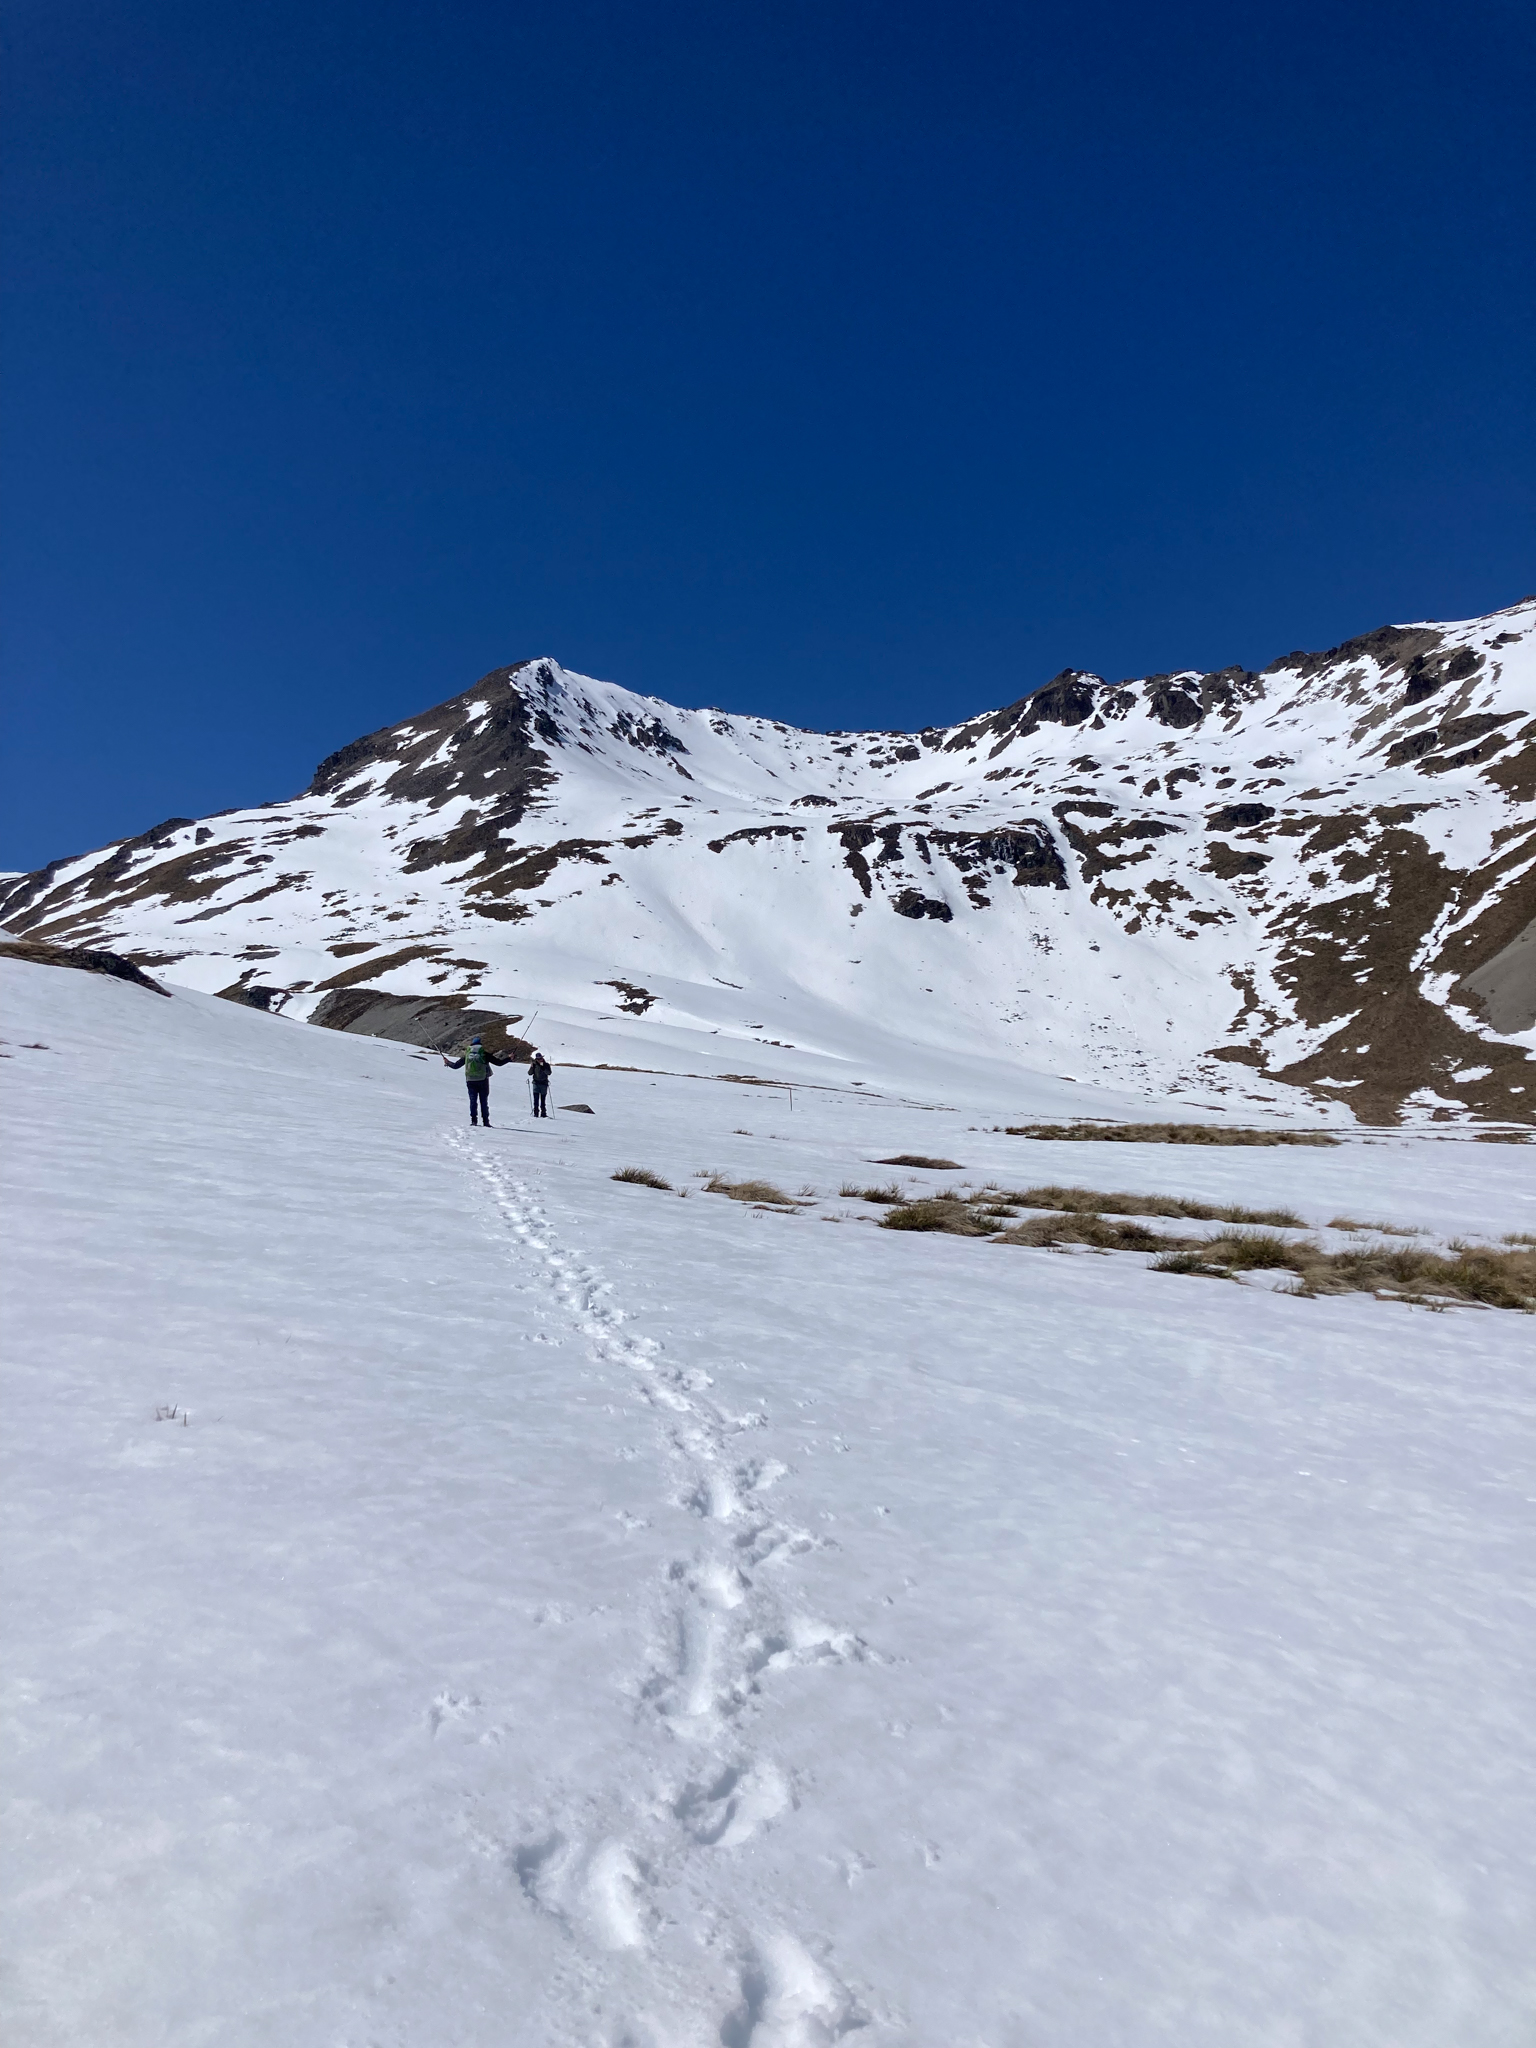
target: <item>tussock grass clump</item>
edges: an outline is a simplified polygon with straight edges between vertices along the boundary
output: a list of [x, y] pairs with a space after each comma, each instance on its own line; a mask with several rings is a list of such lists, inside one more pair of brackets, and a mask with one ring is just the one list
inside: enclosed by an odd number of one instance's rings
[[640, 1185], [664, 1191], [671, 1191], [672, 1185], [669, 1181], [648, 1169], [636, 1167], [628, 1167], [612, 1173], [611, 1177], [614, 1181]]
[[746, 1180], [732, 1183], [716, 1175], [707, 1182], [706, 1191], [724, 1195], [735, 1201], [757, 1204], [767, 1204], [793, 1208], [793, 1200], [774, 1184], [763, 1180]]
[[912, 1154], [901, 1154], [874, 1162], [885, 1165], [934, 1170], [962, 1170], [961, 1163], [943, 1158]]
[[1083, 1244], [1096, 1249], [1145, 1251], [1160, 1250], [1184, 1240], [1173, 1240], [1136, 1223], [1108, 1223], [1092, 1214], [1061, 1214], [1035, 1217], [1001, 1234], [996, 1241], [1000, 1243], [1040, 1248], [1069, 1244]]
[[[1315, 1239], [1283, 1236], [1279, 1230], [1300, 1227], [1290, 1211], [1254, 1212], [1135, 1195], [1107, 1196], [1096, 1191], [1052, 1188], [999, 1197], [967, 1197], [956, 1190], [893, 1207], [881, 1220], [882, 1228], [990, 1238], [993, 1242], [1039, 1249], [1080, 1245], [1096, 1250], [1154, 1253], [1153, 1271], [1228, 1279], [1250, 1272], [1288, 1272], [1296, 1277], [1291, 1293], [1307, 1297], [1357, 1292], [1435, 1306], [1466, 1302], [1536, 1313], [1536, 1233], [1511, 1233], [1502, 1240], [1508, 1250], [1453, 1240], [1444, 1252], [1380, 1241], [1335, 1253], [1325, 1252]], [[1232, 1228], [1206, 1240], [1152, 1230], [1142, 1221], [1113, 1221], [1116, 1214], [1187, 1216], [1191, 1219], [1270, 1223], [1272, 1228]], [[1045, 1209], [1048, 1196], [1051, 1210], [999, 1231], [1005, 1201]]]
[[1411, 1237], [1422, 1233], [1414, 1227], [1398, 1226], [1383, 1222], [1366, 1222], [1343, 1216], [1337, 1216], [1329, 1221], [1328, 1228], [1348, 1233]]
[[1173, 1196], [1046, 1185], [999, 1195], [996, 1199], [1022, 1207], [1088, 1214], [1150, 1215], [1287, 1228], [1305, 1228], [1302, 1218], [1286, 1208], [1258, 1210], [1237, 1206], [1212, 1205]]
[[1153, 1262], [1152, 1271], [1222, 1279], [1230, 1277], [1225, 1269], [1211, 1264], [1200, 1250], [1187, 1247], [1170, 1251]]
[[966, 1236], [991, 1236], [993, 1225], [977, 1218], [965, 1201], [947, 1197], [935, 1197], [892, 1208], [881, 1220], [881, 1228], [905, 1231], [936, 1232]]
[[[1294, 1212], [1223, 1208], [1175, 1199], [1050, 1187], [1005, 1194], [988, 1191], [969, 1197], [955, 1189], [893, 1207], [881, 1220], [881, 1228], [991, 1238], [992, 1242], [1041, 1249], [1080, 1245], [1096, 1250], [1154, 1253], [1153, 1271], [1232, 1280], [1247, 1272], [1284, 1272], [1296, 1276], [1289, 1292], [1306, 1297], [1358, 1292], [1438, 1307], [1461, 1301], [1536, 1313], [1536, 1233], [1510, 1233], [1502, 1240], [1507, 1250], [1452, 1240], [1444, 1252], [1381, 1241], [1330, 1254], [1314, 1239], [1280, 1235], [1302, 1227]], [[1242, 1225], [1205, 1240], [1153, 1230], [1141, 1221], [1115, 1221], [1116, 1216], [1166, 1216]], [[998, 1230], [1011, 1205], [1051, 1211]]]
[[1298, 1244], [1267, 1232], [1239, 1232], [1200, 1242], [1184, 1241], [1153, 1264], [1158, 1271], [1225, 1277], [1240, 1271], [1288, 1270], [1302, 1275], [1312, 1263], [1327, 1257], [1315, 1243]]
[[[997, 1242], [1040, 1248], [1077, 1243], [1104, 1250], [1162, 1251], [1199, 1250], [1200, 1241], [1157, 1232], [1138, 1222], [1106, 1222], [1104, 1214], [1124, 1216], [1162, 1215], [1224, 1221], [1261, 1221], [1286, 1227], [1302, 1227], [1292, 1212], [1221, 1209], [1176, 1198], [1104, 1193], [1096, 1190], [1043, 1187], [1023, 1191], [986, 1193], [968, 1198], [956, 1189], [902, 1206], [883, 1220], [883, 1227], [994, 1236]], [[1221, 1239], [1223, 1245], [1240, 1247], [1226, 1263], [1255, 1262], [1259, 1248], [1285, 1247], [1282, 1239], [1249, 1233]], [[1012, 1223], [1020, 1207], [1052, 1211], [999, 1231], [999, 1224]]]
[[1299, 1244], [1270, 1232], [1258, 1231], [1242, 1231], [1221, 1237], [1206, 1248], [1207, 1258], [1213, 1257], [1231, 1271], [1264, 1270], [1290, 1270], [1298, 1273], [1305, 1270], [1307, 1258], [1324, 1256], [1315, 1245]]
[[1198, 1247], [1182, 1247], [1157, 1261], [1154, 1270], [1224, 1277], [1245, 1269], [1286, 1268], [1298, 1275], [1297, 1293], [1316, 1296], [1361, 1291], [1422, 1303], [1470, 1301], [1490, 1307], [1536, 1312], [1536, 1250], [1522, 1249], [1504, 1252], [1482, 1247], [1463, 1247], [1449, 1256], [1417, 1247], [1377, 1245], [1328, 1254], [1311, 1242], [1295, 1243], [1254, 1233], [1214, 1239]]
[[906, 1201], [906, 1197], [902, 1189], [894, 1183], [883, 1186], [863, 1186], [853, 1183], [844, 1183], [839, 1190], [843, 1198], [860, 1199], [877, 1204], [898, 1205]]
[[1458, 1249], [1454, 1258], [1408, 1247], [1386, 1251], [1376, 1248], [1347, 1252], [1327, 1262], [1327, 1270], [1315, 1273], [1309, 1268], [1303, 1276], [1312, 1292], [1340, 1291], [1341, 1286], [1371, 1286], [1375, 1291], [1401, 1293], [1406, 1299], [1447, 1295], [1502, 1308], [1536, 1311], [1536, 1253], [1527, 1250], [1502, 1252], [1480, 1247]]
[[1182, 1123], [1103, 1125], [1081, 1123], [1066, 1125], [1047, 1124], [1005, 1127], [1006, 1133], [1039, 1140], [1126, 1142], [1231, 1146], [1335, 1146], [1342, 1141], [1331, 1135], [1319, 1132], [1250, 1129]]

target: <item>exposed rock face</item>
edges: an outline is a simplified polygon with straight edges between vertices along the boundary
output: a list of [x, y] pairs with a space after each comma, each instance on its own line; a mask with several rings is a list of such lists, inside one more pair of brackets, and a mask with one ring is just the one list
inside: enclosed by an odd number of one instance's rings
[[471, 999], [559, 1003], [565, 1011], [770, 1046], [772, 1006], [793, 1000], [825, 1019], [825, 1046], [920, 1019], [934, 1042], [1030, 1065], [1071, 1055], [1074, 1073], [1154, 1093], [1196, 1087], [1269, 1102], [1296, 1088], [1372, 1122], [1419, 1116], [1536, 1119], [1536, 599], [1482, 621], [1383, 628], [1323, 653], [1291, 653], [1263, 670], [1190, 671], [1116, 683], [1073, 669], [1002, 709], [921, 733], [808, 734], [762, 719], [680, 710], [535, 660], [497, 669], [447, 704], [340, 748], [292, 802], [200, 821], [176, 818], [97, 853], [53, 863], [0, 889], [0, 923], [28, 942], [121, 951], [194, 984], [334, 1023], [432, 999], [431, 1012], [390, 1011], [399, 1030], [460, 1029]]
[[400, 997], [364, 987], [330, 992], [311, 1013], [308, 1021], [325, 1028], [396, 1041], [458, 1056], [472, 1036], [479, 1035], [489, 1054], [527, 1064], [533, 1049], [529, 1042], [512, 1034], [509, 1026], [520, 1019], [475, 1007], [462, 995], [421, 999]]
[[131, 961], [109, 951], [73, 948], [41, 942], [17, 940], [0, 943], [0, 956], [44, 966], [69, 968], [131, 982], [165, 998], [169, 993]]
[[1496, 1032], [1525, 1033], [1536, 1029], [1536, 921], [1531, 922], [1509, 944], [1479, 968], [1464, 977], [1461, 987], [1466, 996], [1481, 1004], [1484, 1016]]

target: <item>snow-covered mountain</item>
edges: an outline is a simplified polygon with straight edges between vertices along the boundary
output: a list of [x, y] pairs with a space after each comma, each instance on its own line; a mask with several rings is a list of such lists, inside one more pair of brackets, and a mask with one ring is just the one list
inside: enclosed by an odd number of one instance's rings
[[829, 1079], [926, 1073], [943, 1090], [968, 1073], [1060, 1072], [1137, 1101], [1363, 1121], [1536, 1116], [1536, 598], [1474, 622], [1386, 627], [1322, 654], [1287, 654], [1263, 671], [1188, 672], [1117, 683], [1072, 670], [1005, 708], [920, 733], [812, 733], [764, 719], [681, 709], [536, 659], [495, 670], [459, 697], [336, 751], [294, 800], [158, 828], [0, 885], [0, 921], [14, 936], [116, 948], [196, 989], [244, 994], [306, 1016], [338, 989], [475, 994], [533, 1017], [546, 1045], [617, 1061]]

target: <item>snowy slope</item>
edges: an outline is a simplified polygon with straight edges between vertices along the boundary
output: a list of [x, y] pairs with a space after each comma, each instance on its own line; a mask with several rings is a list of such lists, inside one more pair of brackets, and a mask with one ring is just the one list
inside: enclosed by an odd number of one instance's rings
[[[1039, 1146], [974, 1127], [998, 1119], [851, 1091], [795, 1093], [637, 1073], [556, 1073], [556, 1099], [594, 1107], [531, 1125], [512, 1076], [493, 1084], [502, 1129], [465, 1130], [460, 1083], [398, 1046], [319, 1031], [212, 999], [3, 961], [7, 1344], [4, 1622], [8, 1771], [5, 2037], [28, 2048], [493, 2048], [812, 2048], [839, 2039], [925, 2048], [1524, 2048], [1536, 1999], [1531, 1322], [1521, 1315], [1316, 1299], [1148, 1272], [1137, 1255], [1064, 1255], [877, 1231], [834, 1191], [896, 1149], [946, 1152], [973, 1179], [1059, 1179], [1119, 1184], [1484, 1234], [1536, 1227], [1525, 1151], [1439, 1133], [1355, 1136], [1332, 1152]], [[699, 1191], [701, 1166], [816, 1190], [801, 1215], [763, 1213]], [[686, 1199], [608, 1178], [635, 1162], [696, 1190]]]
[[1176, 1097], [1203, 1113], [1376, 1122], [1474, 1116], [1530, 1123], [1536, 1110], [1536, 603], [1479, 621], [1385, 629], [1322, 655], [1288, 655], [1260, 675], [1234, 670], [1113, 685], [1072, 671], [1004, 710], [919, 734], [817, 734], [747, 717], [683, 710], [535, 661], [497, 671], [436, 710], [341, 749], [294, 801], [161, 828], [0, 887], [0, 921], [15, 935], [120, 948], [195, 988], [248, 990], [307, 1015], [334, 989], [473, 993], [533, 1018], [556, 1052], [652, 1067], [924, 1086], [960, 1100], [996, 1093], [1005, 1076], [1068, 1074], [1142, 1110]]

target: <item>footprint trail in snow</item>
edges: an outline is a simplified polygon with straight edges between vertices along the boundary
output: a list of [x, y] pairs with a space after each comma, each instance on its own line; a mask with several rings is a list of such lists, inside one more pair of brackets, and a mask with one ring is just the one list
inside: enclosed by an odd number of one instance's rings
[[[669, 1365], [657, 1341], [632, 1331], [606, 1280], [589, 1261], [560, 1243], [528, 1181], [454, 1136], [450, 1141], [484, 1183], [514, 1243], [590, 1355], [627, 1373], [655, 1419], [674, 1478], [671, 1503], [680, 1520], [680, 1542], [655, 1595], [655, 1643], [651, 1661], [633, 1680], [637, 1712], [662, 1741], [625, 1784], [555, 1793], [541, 1821], [503, 1851], [528, 1904], [556, 1919], [593, 1966], [581, 1973], [584, 2004], [601, 1999], [613, 2043], [725, 2043], [727, 2048], [820, 2048], [870, 2024], [870, 2016], [832, 1972], [766, 1908], [752, 1924], [730, 1924], [718, 1907], [718, 1860], [782, 1821], [798, 1802], [789, 1775], [752, 1745], [753, 1701], [777, 1671], [863, 1659], [869, 1654], [858, 1637], [796, 1610], [789, 1573], [796, 1559], [818, 1546], [814, 1537], [774, 1515], [767, 1496], [786, 1468], [773, 1459], [743, 1456], [743, 1439], [766, 1420], [761, 1413], [729, 1417], [708, 1397], [709, 1375]], [[697, 1953], [683, 1958], [658, 1940], [686, 1899], [702, 1932]]]

